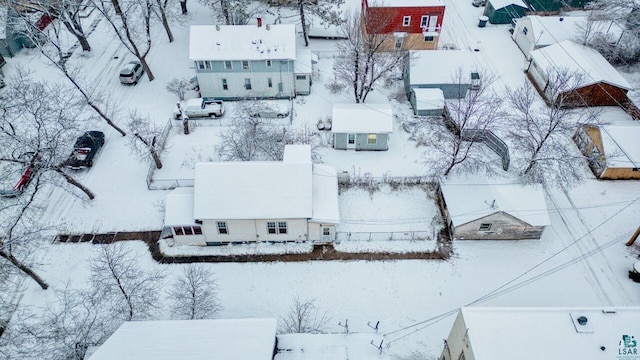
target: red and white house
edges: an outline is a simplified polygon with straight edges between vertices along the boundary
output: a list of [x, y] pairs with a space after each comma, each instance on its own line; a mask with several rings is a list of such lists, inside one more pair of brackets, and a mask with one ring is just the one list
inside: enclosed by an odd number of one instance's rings
[[383, 46], [387, 50], [428, 50], [437, 48], [442, 26], [445, 10], [444, 0], [394, 0], [391, 5], [380, 2], [380, 4], [375, 3], [376, 0], [362, 0], [363, 32], [367, 34], [389, 34], [389, 41]]

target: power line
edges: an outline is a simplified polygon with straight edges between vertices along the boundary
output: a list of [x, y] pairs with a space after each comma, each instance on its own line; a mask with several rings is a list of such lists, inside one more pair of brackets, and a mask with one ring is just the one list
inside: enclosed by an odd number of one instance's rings
[[[581, 236], [561, 249], [497, 288], [482, 296], [464, 306], [474, 305], [483, 302], [527, 285], [533, 282], [548, 276], [588, 257], [616, 243], [622, 239], [622, 235], [586, 253], [572, 259], [547, 271], [530, 278], [517, 283], [515, 282], [562, 253], [571, 247], [575, 245], [581, 240], [590, 235], [596, 230], [616, 217], [633, 204], [640, 200], [639, 196], [624, 207], [610, 216]], [[399, 329], [383, 334], [385, 337], [399, 332], [425, 325], [409, 333], [387, 342], [389, 344], [422, 330], [445, 318], [457, 312], [457, 308], [440, 314], [433, 317]]]

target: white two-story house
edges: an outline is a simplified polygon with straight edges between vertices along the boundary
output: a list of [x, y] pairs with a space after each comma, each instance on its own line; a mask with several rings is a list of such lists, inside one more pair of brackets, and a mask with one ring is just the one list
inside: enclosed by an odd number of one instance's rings
[[190, 27], [189, 59], [193, 61], [202, 97], [227, 100], [292, 98], [299, 94], [309, 94], [311, 85], [311, 58], [302, 56], [297, 62], [295, 24], [263, 25], [260, 18], [257, 25], [198, 25]]

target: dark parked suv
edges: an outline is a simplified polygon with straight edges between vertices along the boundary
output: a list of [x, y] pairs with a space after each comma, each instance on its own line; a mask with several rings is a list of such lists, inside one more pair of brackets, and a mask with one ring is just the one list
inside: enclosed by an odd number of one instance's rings
[[104, 137], [104, 133], [99, 131], [88, 131], [76, 139], [73, 151], [65, 162], [65, 166], [72, 169], [79, 169], [93, 166], [93, 160], [96, 154], [104, 144], [105, 139]]

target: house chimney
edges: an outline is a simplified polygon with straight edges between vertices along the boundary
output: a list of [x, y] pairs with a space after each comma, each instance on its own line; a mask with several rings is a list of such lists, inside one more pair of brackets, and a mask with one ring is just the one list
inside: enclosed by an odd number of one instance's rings
[[262, 27], [262, 19], [259, 15], [257, 18], [257, 25], [258, 27]]

